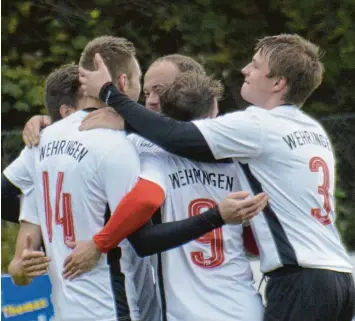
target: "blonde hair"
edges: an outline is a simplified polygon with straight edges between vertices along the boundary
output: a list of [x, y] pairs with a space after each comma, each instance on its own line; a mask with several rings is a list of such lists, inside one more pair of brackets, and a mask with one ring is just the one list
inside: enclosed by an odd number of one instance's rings
[[323, 54], [318, 46], [296, 34], [282, 34], [274, 36], [269, 36], [261, 39], [256, 43], [255, 52], [259, 51], [261, 55], [268, 56], [269, 61], [268, 65], [269, 69], [268, 77], [285, 77], [288, 87], [287, 91], [283, 98], [286, 103], [294, 104], [301, 107], [307, 99], [322, 82], [324, 71], [324, 67], [321, 59]]
[[101, 36], [92, 40], [87, 44], [82, 53], [80, 58], [79, 65], [89, 70], [95, 70], [96, 68], [94, 60], [95, 53], [99, 53], [102, 57], [111, 75], [112, 79], [114, 79], [119, 75], [125, 73], [129, 79], [132, 75], [133, 65], [133, 58], [137, 55], [133, 43], [124, 38], [109, 36]]

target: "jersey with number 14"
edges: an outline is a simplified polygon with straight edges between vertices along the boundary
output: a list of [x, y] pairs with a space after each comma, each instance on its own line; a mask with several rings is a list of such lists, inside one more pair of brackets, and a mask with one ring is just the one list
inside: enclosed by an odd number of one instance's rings
[[[261, 301], [253, 285], [253, 278], [249, 263], [244, 251], [242, 239], [242, 225], [226, 225], [210, 232], [196, 240], [162, 254], [162, 274], [166, 306], [167, 321], [183, 321], [187, 320], [202, 321], [262, 320], [262, 306]], [[212, 164], [193, 162], [158, 149], [154, 152], [140, 153], [141, 163], [141, 177], [154, 182], [164, 189], [166, 197], [162, 210], [162, 222], [170, 222], [185, 219], [199, 214], [223, 200], [229, 193], [241, 190], [239, 178], [243, 173], [237, 164], [230, 163], [222, 164]]]
[[36, 203], [38, 211], [38, 220], [21, 217], [35, 224], [40, 224], [47, 255], [51, 260], [49, 267], [49, 274], [52, 286], [52, 299], [56, 319], [63, 321], [93, 320], [110, 321], [117, 321], [115, 298], [111, 282], [110, 268], [107, 263], [107, 255], [103, 254], [94, 269], [71, 281], [64, 279], [62, 275], [64, 261], [71, 251], [64, 241], [88, 240], [104, 226], [107, 202], [112, 211], [135, 184], [140, 171], [139, 157], [133, 145], [126, 137], [124, 133], [101, 129], [81, 132], [77, 129], [88, 112], [78, 111], [46, 128], [42, 133], [40, 146], [31, 149], [25, 148], [21, 154], [4, 172], [8, 179], [22, 190], [24, 194], [28, 194], [34, 189], [36, 196]]

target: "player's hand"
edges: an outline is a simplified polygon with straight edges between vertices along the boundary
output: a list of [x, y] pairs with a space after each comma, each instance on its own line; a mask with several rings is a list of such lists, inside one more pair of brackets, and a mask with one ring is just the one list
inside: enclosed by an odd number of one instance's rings
[[34, 251], [32, 245], [32, 240], [30, 235], [26, 235], [26, 244], [21, 256], [21, 269], [24, 275], [30, 279], [47, 273], [48, 268], [49, 266], [50, 258], [47, 257], [44, 252], [40, 251]]
[[261, 193], [249, 199], [246, 199], [250, 193], [247, 192], [237, 192], [231, 194], [224, 200], [218, 205], [219, 211], [223, 220], [228, 224], [240, 224], [247, 221], [251, 219], [256, 215], [263, 210], [263, 208], [267, 205], [268, 197], [265, 193]]
[[97, 248], [94, 242], [92, 240], [88, 241], [66, 242], [67, 246], [73, 249], [72, 253], [67, 256], [64, 262], [64, 266], [63, 275], [65, 279], [73, 280], [75, 278], [87, 272], [91, 271], [93, 267], [95, 267], [101, 255], [101, 251]]
[[52, 122], [51, 118], [50, 116], [42, 115], [36, 115], [32, 117], [26, 122], [24, 129], [22, 133], [23, 140], [28, 147], [36, 146], [39, 144], [40, 140], [40, 129], [49, 126]]
[[83, 120], [78, 130], [88, 130], [96, 128], [105, 128], [117, 130], [124, 130], [124, 121], [122, 117], [110, 107], [105, 107], [98, 110], [89, 113]]
[[110, 74], [100, 54], [96, 53], [95, 56], [95, 63], [97, 67], [97, 70], [91, 71], [85, 69], [79, 66], [79, 79], [81, 83], [81, 87], [85, 95], [95, 98], [98, 98], [101, 89], [105, 83], [113, 81]]

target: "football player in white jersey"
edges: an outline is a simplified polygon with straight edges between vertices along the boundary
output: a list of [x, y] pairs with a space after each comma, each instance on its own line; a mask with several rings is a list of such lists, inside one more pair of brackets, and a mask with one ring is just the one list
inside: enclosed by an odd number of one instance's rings
[[[139, 258], [128, 242], [124, 241], [121, 245], [119, 249], [113, 249], [108, 253], [111, 264], [112, 281], [117, 293], [116, 297], [120, 318], [126, 321], [131, 317], [132, 320], [146, 319], [156, 319], [160, 312], [160, 310], [154, 288], [154, 277], [151, 271], [152, 270], [151, 263], [149, 258]], [[94, 68], [93, 61], [94, 54], [97, 52], [103, 52], [108, 59], [108, 66], [112, 75], [117, 74], [117, 82], [121, 73], [116, 73], [119, 66], [125, 74], [123, 89], [132, 99], [137, 100], [139, 96], [139, 91], [140, 85], [137, 79], [131, 78], [132, 67], [134, 67], [131, 61], [124, 65], [127, 61], [122, 59], [122, 51], [136, 55], [133, 44], [122, 38], [104, 36], [96, 38], [88, 43], [81, 55], [80, 64], [89, 68]], [[11, 189], [6, 196], [6, 190], [2, 190], [2, 199], [15, 208], [18, 203], [16, 189], [13, 193]], [[50, 116], [36, 116], [27, 123], [29, 127], [36, 127], [37, 120], [40, 125], [51, 125], [52, 120]], [[37, 131], [29, 131], [29, 135], [39, 140], [39, 125]], [[96, 106], [97, 101], [86, 101], [91, 106]], [[147, 219], [141, 216], [140, 220], [142, 225]], [[73, 248], [75, 243], [71, 242], [66, 244]], [[16, 219], [9, 217], [13, 221]], [[125, 250], [121, 254], [121, 249]], [[119, 256], [121, 260], [117, 261]]]
[[[224, 225], [183, 246], [161, 254], [161, 272], [159, 276], [162, 280], [160, 289], [162, 296], [164, 320], [173, 321], [194, 320], [198, 321], [219, 320], [262, 320], [263, 316], [262, 302], [253, 285], [253, 279], [248, 260], [244, 252], [242, 235], [243, 225]], [[142, 168], [141, 177], [157, 184], [165, 191], [165, 200], [161, 210], [162, 214], [162, 222], [171, 222], [198, 215], [206, 209], [213, 207], [232, 191], [241, 190], [238, 178], [244, 174], [236, 163], [211, 164], [195, 162], [173, 155], [155, 147], [156, 151], [140, 154]], [[161, 97], [161, 106], [163, 114], [185, 121], [196, 118], [215, 117], [217, 113], [217, 104], [213, 97], [212, 85], [208, 78], [201, 75], [187, 73], [178, 77], [174, 83]]]
[[[133, 145], [126, 137], [124, 133], [117, 135], [111, 131], [98, 131], [85, 136], [77, 129], [81, 121], [88, 112], [84, 109], [87, 103], [79, 89], [78, 74], [78, 66], [70, 65], [53, 72], [47, 79], [45, 91], [46, 106], [53, 119], [58, 121], [43, 131], [40, 145], [33, 149], [25, 148], [19, 157], [5, 169], [4, 175], [26, 195], [33, 190], [36, 194], [37, 218], [23, 217], [33, 225], [27, 238], [33, 238], [37, 250], [41, 236], [45, 245], [46, 255], [50, 258], [49, 271], [52, 287], [52, 300], [55, 312], [55, 317], [59, 320], [117, 320], [115, 296], [111, 281], [111, 274], [106, 255], [101, 256], [99, 263], [87, 276], [72, 282], [63, 279], [62, 268], [65, 257], [71, 252], [66, 242], [93, 235], [104, 225], [107, 205], [113, 209], [136, 182], [140, 168], [138, 155]], [[16, 276], [22, 269], [21, 255], [23, 243], [18, 243], [17, 254], [9, 269], [16, 283]], [[140, 68], [136, 62], [131, 78], [139, 84]], [[134, 59], [131, 54], [125, 53], [126, 60]], [[20, 232], [26, 235], [27, 231], [22, 225]], [[30, 247], [27, 241], [26, 250]], [[137, 88], [138, 94], [140, 89], [138, 84]], [[107, 145], [101, 142], [108, 141]]]
[[[112, 275], [112, 281], [115, 292], [117, 307], [119, 311], [119, 320], [139, 320], [140, 318], [147, 319], [156, 319], [160, 314], [160, 310], [157, 298], [155, 294], [153, 277], [151, 271], [151, 266], [149, 258], [140, 258], [135, 255], [134, 250], [124, 252], [122, 256], [122, 263], [121, 261], [122, 270], [125, 269], [126, 277], [122, 281], [119, 263], [119, 256], [116, 255], [117, 251], [115, 249], [108, 253]], [[111, 62], [112, 75], [117, 73], [117, 81], [123, 81], [122, 86], [133, 99], [138, 99], [140, 88], [139, 79], [141, 74], [134, 71], [137, 65], [134, 55], [134, 49], [133, 45], [122, 38], [108, 37], [98, 37], [87, 45], [82, 54], [81, 62], [89, 68], [92, 63], [92, 58], [95, 52], [103, 52]], [[141, 316], [140, 310], [138, 306], [138, 295], [136, 289], [137, 288], [135, 278], [137, 273], [143, 276], [142, 282], [146, 291], [150, 293], [149, 297], [146, 301], [147, 305]], [[139, 264], [139, 271], [132, 271], [132, 266], [134, 262], [136, 266]], [[98, 102], [94, 101], [91, 102], [87, 101], [86, 103], [93, 107]], [[128, 310], [125, 295], [125, 289], [126, 287], [129, 306]], [[134, 61], [125, 58], [125, 54], [133, 57]], [[4, 190], [2, 189], [2, 199]], [[124, 68], [120, 68], [125, 64]], [[119, 76], [123, 73], [123, 77]], [[130, 255], [134, 252], [134, 256]], [[123, 70], [116, 70], [118, 68]]]
[[317, 46], [297, 35], [284, 34], [264, 38], [258, 41], [252, 61], [242, 70], [245, 80], [241, 89], [241, 96], [253, 105], [245, 111], [235, 112], [213, 119], [190, 122], [179, 122], [151, 112], [142, 106], [132, 102], [111, 84], [109, 75], [101, 61], [98, 70], [93, 72], [81, 70], [81, 80], [86, 94], [99, 97], [123, 116], [128, 129], [137, 133], [168, 150], [182, 156], [203, 161], [233, 157], [241, 162], [247, 178], [245, 185], [249, 182], [254, 193], [264, 190], [270, 197], [270, 204], [265, 208], [264, 213], [251, 221], [261, 254], [261, 269], [269, 279], [266, 290], [267, 306], [265, 312], [265, 320], [351, 320], [355, 302], [354, 282], [351, 276], [352, 263], [340, 239], [335, 223], [335, 204], [334, 200], [335, 166], [333, 151], [327, 135], [319, 123], [302, 112], [301, 108], [307, 99], [321, 83], [324, 69]]

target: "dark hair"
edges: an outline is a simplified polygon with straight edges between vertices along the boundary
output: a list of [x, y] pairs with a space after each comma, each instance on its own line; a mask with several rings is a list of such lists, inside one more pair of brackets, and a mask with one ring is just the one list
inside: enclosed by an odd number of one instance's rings
[[51, 73], [47, 78], [45, 83], [44, 94], [44, 102], [49, 114], [53, 120], [51, 121], [56, 121], [62, 118], [59, 111], [61, 105], [66, 105], [75, 109], [77, 108], [77, 103], [80, 96], [80, 86], [78, 69], [78, 65], [72, 64], [64, 65], [60, 67]]
[[177, 120], [188, 121], [195, 119], [206, 118], [213, 108], [214, 104], [214, 99], [216, 98], [214, 88], [217, 87], [218, 82], [210, 77], [201, 74], [188, 72], [180, 74], [170, 86], [165, 86], [159, 94], [160, 95], [161, 109], [162, 113]]

